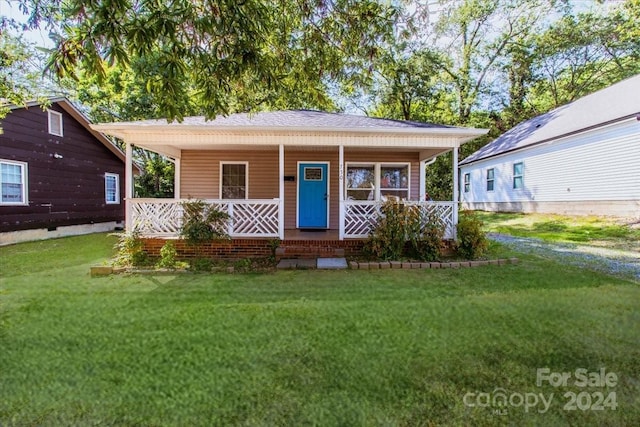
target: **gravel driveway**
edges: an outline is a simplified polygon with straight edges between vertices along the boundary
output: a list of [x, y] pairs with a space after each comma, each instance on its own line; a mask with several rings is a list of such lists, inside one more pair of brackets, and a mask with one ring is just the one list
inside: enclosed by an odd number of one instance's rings
[[631, 276], [640, 280], [640, 252], [617, 250], [579, 244], [546, 242], [539, 239], [519, 237], [496, 233], [488, 233], [487, 237], [520, 252], [534, 254], [542, 257], [555, 259], [563, 262], [581, 267], [617, 275]]

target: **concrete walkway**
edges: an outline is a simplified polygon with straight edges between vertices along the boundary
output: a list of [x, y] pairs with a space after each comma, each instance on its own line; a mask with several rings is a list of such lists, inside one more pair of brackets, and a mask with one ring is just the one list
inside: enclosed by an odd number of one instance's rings
[[347, 269], [347, 263], [345, 258], [318, 258], [316, 259], [281, 259], [277, 266], [277, 269]]

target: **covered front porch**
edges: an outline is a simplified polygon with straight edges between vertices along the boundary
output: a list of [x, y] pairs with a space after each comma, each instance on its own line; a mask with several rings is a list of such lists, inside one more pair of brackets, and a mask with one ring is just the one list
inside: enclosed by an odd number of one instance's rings
[[[484, 134], [486, 130], [300, 110], [279, 112], [233, 115], [209, 121], [202, 117], [186, 118], [181, 124], [160, 120], [94, 125], [95, 129], [123, 139], [126, 146], [126, 229], [136, 230], [146, 237], [174, 238], [179, 235], [182, 221], [182, 203], [191, 199], [201, 200], [230, 215], [227, 233], [234, 239], [283, 239], [308, 233], [315, 239], [330, 236], [338, 241], [366, 238], [381, 214], [381, 207], [385, 200], [395, 200], [418, 208], [424, 218], [437, 216], [445, 229], [445, 238], [455, 239], [457, 219], [458, 192], [454, 190], [452, 200], [430, 201], [426, 191], [426, 166], [442, 154], [452, 152], [452, 183], [455, 190], [458, 186], [458, 150], [461, 144]], [[165, 156], [175, 163], [175, 197], [171, 199], [141, 199], [133, 197], [133, 149], [134, 145]]]

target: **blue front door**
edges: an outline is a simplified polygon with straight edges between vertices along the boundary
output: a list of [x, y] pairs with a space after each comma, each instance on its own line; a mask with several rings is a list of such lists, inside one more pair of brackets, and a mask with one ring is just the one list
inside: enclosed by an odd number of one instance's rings
[[328, 222], [328, 165], [319, 163], [299, 163], [298, 180], [299, 180], [298, 191], [298, 224], [299, 228], [327, 228]]

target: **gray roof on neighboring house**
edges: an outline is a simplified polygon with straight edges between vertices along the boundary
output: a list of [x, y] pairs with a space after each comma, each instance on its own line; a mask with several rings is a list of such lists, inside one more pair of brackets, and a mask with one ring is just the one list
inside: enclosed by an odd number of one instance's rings
[[456, 127], [428, 123], [385, 119], [354, 115], [332, 113], [310, 110], [287, 110], [283, 111], [248, 113], [238, 113], [225, 116], [218, 116], [212, 120], [208, 120], [203, 116], [187, 117], [181, 122], [169, 122], [165, 119], [155, 120], [147, 120], [119, 123], [119, 124], [143, 126], [166, 125], [179, 127], [184, 126], [238, 127], [277, 128], [315, 127], [319, 128], [346, 129], [360, 128], [364, 129], [371, 128], [453, 128]]
[[466, 164], [562, 137], [640, 114], [640, 75], [634, 76], [541, 115], [519, 124], [463, 160], [460, 164]]

